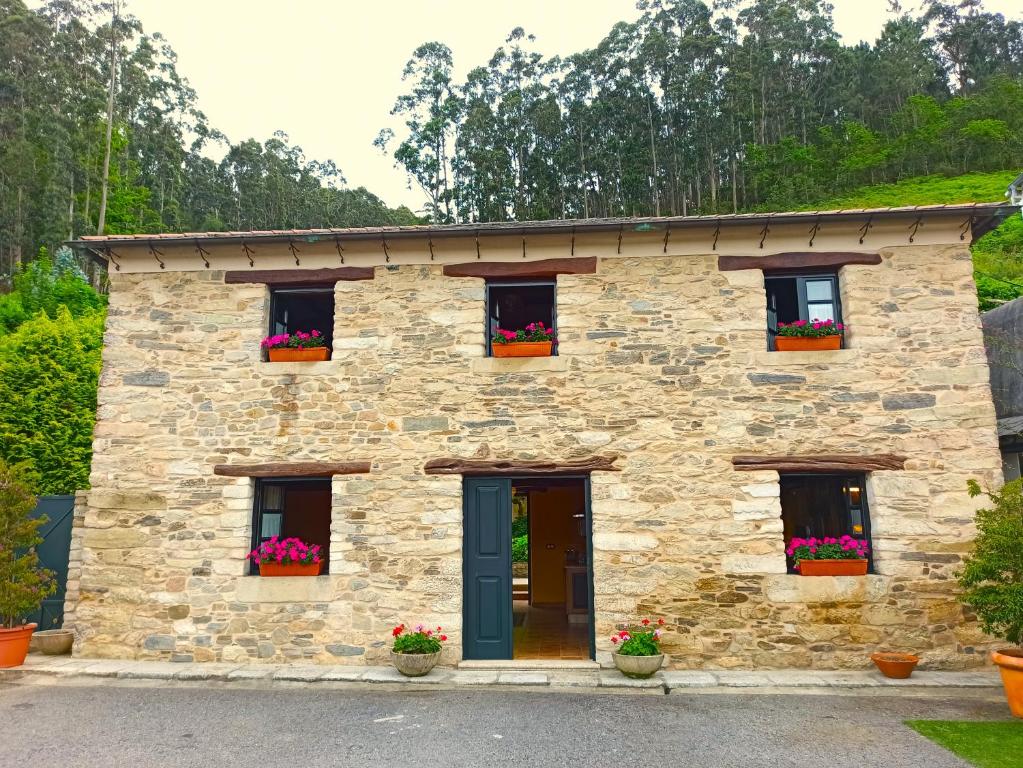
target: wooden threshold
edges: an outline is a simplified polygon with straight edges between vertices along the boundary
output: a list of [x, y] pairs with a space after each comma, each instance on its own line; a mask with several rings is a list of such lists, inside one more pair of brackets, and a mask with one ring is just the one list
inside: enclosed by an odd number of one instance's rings
[[345, 462], [286, 462], [255, 464], [215, 464], [213, 469], [214, 475], [233, 477], [254, 477], [258, 478], [281, 477], [325, 477], [337, 475], [370, 473], [371, 461], [349, 461]]
[[884, 470], [903, 470], [908, 457], [892, 454], [856, 455], [821, 454], [810, 456], [733, 456], [732, 461], [735, 471], [775, 470], [781, 472], [799, 472], [816, 473], [839, 472], [862, 472]]
[[434, 475], [495, 476], [525, 476], [571, 474], [585, 474], [595, 471], [621, 471], [614, 464], [618, 457], [614, 455], [608, 455], [558, 461], [550, 460], [504, 460], [441, 458], [429, 460], [424, 467], [424, 473]]
[[750, 269], [771, 270], [814, 268], [831, 268], [854, 264], [863, 265], [877, 265], [882, 263], [881, 256], [877, 253], [847, 252], [786, 252], [762, 256], [718, 256], [718, 271], [733, 271]]

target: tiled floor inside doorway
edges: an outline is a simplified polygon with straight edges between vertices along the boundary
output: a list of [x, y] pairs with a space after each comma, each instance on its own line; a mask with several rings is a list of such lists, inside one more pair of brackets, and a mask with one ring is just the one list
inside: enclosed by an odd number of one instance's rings
[[515, 600], [514, 605], [516, 620], [513, 635], [513, 659], [551, 660], [562, 659], [569, 660], [590, 659], [588, 623], [569, 623], [563, 607], [545, 607], [529, 606], [526, 601]]

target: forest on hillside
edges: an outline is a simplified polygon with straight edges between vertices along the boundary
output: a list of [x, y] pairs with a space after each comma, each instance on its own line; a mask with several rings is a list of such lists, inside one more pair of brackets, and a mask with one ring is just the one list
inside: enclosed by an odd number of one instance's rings
[[30, 10], [22, 0], [0, 0], [0, 278], [45, 246], [52, 252], [61, 241], [84, 234], [371, 225], [417, 222], [408, 209], [390, 209], [366, 188], [347, 189], [342, 171], [331, 161], [310, 159], [281, 132], [265, 139], [232, 140], [210, 124], [200, 109], [196, 93], [178, 73], [173, 48], [158, 32], [146, 32], [138, 20], [120, 10], [121, 0], [50, 0]]
[[639, 0], [639, 21], [615, 24], [597, 47], [558, 58], [543, 58], [527, 31], [515, 29], [489, 60], [471, 69], [464, 80], [456, 80], [452, 51], [442, 42], [428, 42], [415, 50], [403, 74], [405, 86], [391, 113], [401, 124], [383, 128], [377, 141], [426, 193], [432, 218], [445, 221], [564, 218], [621, 215], [678, 215], [797, 207], [860, 186], [921, 175], [1004, 169], [1023, 162], [1023, 23], [986, 11], [981, 0], [925, 0], [914, 14], [893, 3], [881, 34], [873, 44], [844, 45], [835, 31], [831, 4], [811, 0]]

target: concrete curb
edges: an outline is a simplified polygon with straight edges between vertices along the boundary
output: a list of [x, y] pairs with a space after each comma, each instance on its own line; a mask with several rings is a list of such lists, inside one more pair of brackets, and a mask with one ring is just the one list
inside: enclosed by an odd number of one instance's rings
[[616, 690], [669, 694], [675, 692], [812, 692], [848, 690], [883, 692], [939, 692], [944, 689], [1000, 689], [1001, 681], [994, 668], [964, 672], [919, 670], [908, 680], [891, 680], [874, 671], [825, 671], [803, 670], [752, 671], [712, 670], [664, 670], [645, 680], [631, 679], [612, 669], [530, 669], [527, 664], [518, 669], [460, 669], [436, 668], [425, 677], [405, 678], [391, 666], [235, 665], [224, 663], [183, 663], [157, 661], [98, 660], [30, 655], [22, 667], [0, 670], [0, 682], [35, 682], [101, 679], [165, 682], [251, 683], [269, 686], [303, 684], [360, 684], [449, 688], [488, 686], [531, 689]]

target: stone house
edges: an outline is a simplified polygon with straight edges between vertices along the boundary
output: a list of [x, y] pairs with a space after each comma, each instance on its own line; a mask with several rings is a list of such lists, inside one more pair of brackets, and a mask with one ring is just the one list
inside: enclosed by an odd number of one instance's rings
[[[450, 637], [444, 661], [552, 658], [606, 661], [613, 629], [645, 616], [664, 618], [670, 665], [681, 668], [861, 667], [874, 649], [916, 650], [935, 668], [982, 664], [987, 641], [956, 601], [954, 574], [970, 542], [975, 504], [964, 491], [969, 478], [996, 485], [1003, 477], [968, 244], [1015, 209], [995, 204], [827, 212], [86, 238], [75, 243], [109, 265], [110, 293], [91, 483], [76, 532], [69, 603], [79, 656], [244, 662], [383, 663], [396, 622], [439, 624]], [[843, 535], [869, 539], [872, 555], [867, 576], [807, 577], [792, 572], [784, 541], [795, 534]], [[272, 534], [297, 535], [330, 551], [324, 573], [316, 577], [259, 578], [245, 554]], [[842, 350], [813, 352], [774, 351], [776, 323], [826, 316], [848, 324]], [[495, 359], [488, 337], [495, 326], [517, 327], [538, 320], [557, 330], [556, 355]], [[327, 334], [331, 358], [323, 362], [268, 362], [259, 343], [268, 333], [311, 329]], [[527, 518], [528, 577], [512, 577], [512, 511]]]

